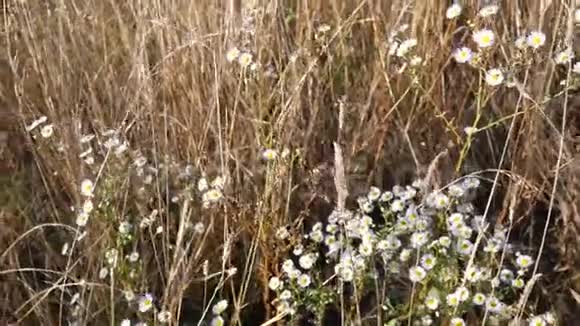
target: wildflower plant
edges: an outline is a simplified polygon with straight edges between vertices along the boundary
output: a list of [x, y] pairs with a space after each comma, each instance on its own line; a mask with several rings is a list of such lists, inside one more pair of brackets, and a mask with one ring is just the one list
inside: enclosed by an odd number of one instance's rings
[[[279, 311], [293, 318], [305, 310], [321, 317], [327, 305], [343, 302], [343, 310], [349, 312], [357, 310], [349, 306], [357, 305], [356, 299], [341, 297], [347, 293], [359, 297], [383, 289], [386, 295], [380, 299], [383, 310], [383, 321], [409, 318], [415, 320], [427, 319], [440, 323], [449, 322], [453, 325], [464, 325], [466, 314], [490, 314], [490, 318], [500, 320], [509, 319], [514, 313], [514, 305], [521, 294], [533, 260], [531, 256], [512, 252], [508, 243], [506, 230], [498, 227], [493, 230], [483, 216], [477, 214], [469, 199], [479, 186], [479, 180], [469, 177], [440, 191], [423, 194], [420, 181], [411, 186], [395, 186], [391, 191], [382, 191], [375, 187], [358, 199], [358, 208], [354, 211], [334, 211], [324, 223], [316, 223], [306, 234], [298, 252], [290, 252], [280, 267], [281, 273], [270, 278], [269, 287], [276, 295], [273, 303]], [[503, 271], [499, 280], [495, 277], [498, 270]], [[364, 318], [353, 313], [349, 318]], [[482, 242], [476, 247], [478, 236]]]

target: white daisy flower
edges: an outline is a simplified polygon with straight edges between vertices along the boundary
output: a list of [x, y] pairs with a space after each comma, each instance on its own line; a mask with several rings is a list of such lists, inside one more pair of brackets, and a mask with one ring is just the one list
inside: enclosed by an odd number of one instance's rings
[[415, 266], [409, 269], [409, 279], [414, 283], [420, 282], [425, 278], [427, 274], [425, 270], [421, 267], [419, 266]]
[[83, 211], [82, 211], [78, 213], [75, 223], [80, 227], [85, 227], [88, 222], [89, 218], [89, 214]]
[[494, 4], [490, 5], [488, 5], [480, 9], [479, 13], [477, 14], [481, 17], [488, 17], [497, 14], [497, 13], [499, 10], [499, 6]]
[[202, 201], [205, 203], [214, 203], [218, 201], [223, 198], [223, 193], [218, 189], [210, 189], [202, 195]]
[[138, 252], [135, 251], [131, 253], [128, 257], [129, 261], [133, 263], [137, 262], [138, 261], [140, 256]]
[[576, 62], [573, 67], [573, 72], [577, 74], [580, 74], [580, 62]]
[[501, 313], [504, 307], [504, 304], [495, 297], [492, 296], [487, 298], [486, 307], [490, 312], [495, 313]]
[[519, 255], [516, 260], [516, 263], [520, 269], [526, 269], [531, 266], [534, 261], [533, 262], [533, 258], [527, 255]]
[[243, 52], [245, 53], [240, 54], [238, 58], [238, 62], [242, 68], [246, 68], [251, 66], [250, 65], [252, 64], [253, 57], [251, 53]]
[[93, 194], [94, 189], [94, 185], [92, 181], [88, 179], [84, 179], [81, 183], [81, 188], [80, 190], [82, 195], [86, 197], [91, 197]]
[[228, 305], [228, 301], [224, 299], [219, 301], [212, 307], [212, 311], [214, 315], [219, 315], [221, 314], [227, 309]]
[[310, 253], [311, 254], [306, 254], [301, 256], [299, 259], [299, 264], [302, 268], [307, 270], [312, 268], [316, 260], [316, 259], [315, 255]]
[[522, 278], [517, 278], [513, 280], [511, 285], [516, 288], [523, 288], [525, 284], [525, 283]]
[[478, 46], [478, 47], [483, 48], [489, 47], [493, 45], [495, 40], [495, 37], [494, 32], [488, 29], [483, 29], [481, 30], [475, 31], [473, 35], [473, 39]]
[[459, 4], [455, 3], [447, 8], [446, 13], [446, 18], [448, 19], [452, 19], [457, 17], [461, 14], [462, 8]]
[[469, 297], [470, 293], [468, 289], [466, 287], [462, 286], [462, 287], [457, 288], [455, 292], [458, 296], [458, 297], [461, 302], [466, 302]]
[[211, 320], [210, 325], [211, 326], [225, 326], [225, 322], [223, 318], [220, 316], [216, 316]]
[[292, 298], [292, 296], [291, 291], [287, 290], [285, 290], [280, 294], [279, 298], [282, 300], [288, 300]]
[[452, 318], [450, 322], [450, 326], [466, 326], [466, 323], [462, 318], [458, 317], [454, 317], [456, 318]]
[[227, 51], [226, 55], [226, 59], [228, 62], [232, 62], [236, 60], [237, 60], [241, 53], [239, 49], [236, 47], [234, 47]]
[[397, 48], [396, 55], [400, 57], [402, 57], [406, 55], [409, 51], [417, 45], [417, 40], [413, 38], [404, 41], [400, 43], [399, 47]]
[[49, 124], [42, 127], [40, 132], [42, 137], [45, 138], [49, 138], [53, 135], [54, 131], [54, 127], [53, 124]]
[[123, 319], [120, 324], [120, 326], [131, 326], [131, 320], [129, 319]]
[[99, 271], [99, 276], [98, 274], [99, 279], [104, 279], [108, 276], [109, 270], [107, 267], [102, 267]]
[[574, 57], [574, 54], [572, 50], [570, 49], [566, 49], [556, 54], [554, 58], [556, 64], [566, 64], [571, 61]]
[[528, 37], [524, 36], [520, 36], [515, 40], [514, 44], [518, 49], [523, 50], [525, 49], [527, 45], [527, 41]]
[[303, 274], [298, 277], [297, 283], [300, 287], [304, 288], [308, 287], [311, 283], [311, 281], [310, 276], [306, 274]]
[[266, 161], [274, 161], [277, 157], [278, 155], [276, 151], [272, 149], [265, 149], [262, 153], [262, 158]]
[[450, 293], [452, 294], [448, 294], [446, 298], [447, 304], [448, 306], [455, 307], [459, 305], [460, 303], [459, 295], [456, 293]]
[[381, 195], [381, 191], [379, 188], [375, 187], [371, 187], [367, 195], [367, 198], [372, 201], [378, 200]]
[[131, 302], [131, 301], [135, 300], [135, 292], [129, 289], [130, 290], [124, 291], [123, 290], [123, 295], [127, 301], [127, 302]]
[[421, 266], [427, 270], [430, 270], [436, 265], [437, 261], [436, 257], [434, 255], [430, 254], [426, 254], [422, 256], [421, 261]]
[[138, 307], [139, 311], [143, 313], [149, 311], [153, 306], [153, 297], [151, 294], [147, 293], [146, 292], [139, 300]]
[[529, 320], [529, 326], [546, 326], [547, 324], [543, 316], [535, 316]]
[[158, 321], [161, 323], [168, 323], [171, 319], [171, 313], [168, 311], [161, 311], [157, 316]]
[[268, 285], [271, 290], [275, 291], [280, 288], [281, 288], [283, 284], [281, 280], [277, 277], [274, 277], [270, 278]]
[[488, 70], [486, 73], [485, 80], [488, 85], [493, 86], [497, 86], [501, 84], [504, 80], [504, 76], [501, 70], [496, 68], [495, 68]]
[[440, 302], [438, 298], [434, 296], [428, 296], [425, 301], [425, 305], [426, 305], [428, 309], [433, 310], [437, 310], [438, 307]]
[[526, 44], [532, 48], [537, 49], [545, 44], [546, 39], [546, 35], [540, 31], [533, 31], [527, 36], [526, 40]]
[[474, 304], [480, 306], [484, 304], [486, 300], [486, 296], [482, 293], [476, 293], [473, 297], [472, 301], [473, 301]]

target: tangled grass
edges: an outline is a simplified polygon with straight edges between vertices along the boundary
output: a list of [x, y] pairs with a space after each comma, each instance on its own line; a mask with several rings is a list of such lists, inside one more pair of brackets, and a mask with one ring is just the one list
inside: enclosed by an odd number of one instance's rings
[[580, 160], [580, 64], [574, 60], [580, 14], [573, 1], [508, 1], [482, 5], [475, 1], [350, 0], [342, 1], [115, 1], [2, 1], [2, 52], [0, 58], [0, 319], [1, 325], [225, 325], [473, 325], [488, 324], [573, 325], [580, 312], [579, 250]]

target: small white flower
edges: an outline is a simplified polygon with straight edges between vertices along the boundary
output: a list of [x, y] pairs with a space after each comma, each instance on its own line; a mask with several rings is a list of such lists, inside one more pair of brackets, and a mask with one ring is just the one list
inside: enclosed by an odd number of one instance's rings
[[250, 67], [253, 61], [253, 57], [251, 53], [243, 52], [245, 53], [240, 54], [238, 58], [238, 62], [242, 68], [245, 68]]
[[426, 305], [428, 309], [433, 310], [437, 310], [437, 309], [439, 306], [440, 301], [439, 300], [436, 296], [428, 296], [425, 301], [425, 305]]
[[120, 324], [120, 326], [131, 326], [131, 320], [129, 319], [123, 319]]
[[131, 290], [127, 290], [123, 292], [125, 300], [129, 302], [131, 302], [135, 299], [135, 295], [133, 291]]
[[526, 269], [532, 265], [533, 261], [532, 257], [531, 257], [527, 255], [519, 255], [516, 260], [516, 263], [520, 269]]
[[406, 55], [409, 51], [417, 45], [417, 40], [413, 38], [412, 39], [408, 39], [402, 42], [401, 43], [397, 49], [396, 54], [397, 56], [402, 57]]
[[425, 278], [427, 274], [425, 270], [421, 267], [419, 266], [415, 266], [409, 269], [409, 277], [410, 279], [413, 283], [420, 282]]
[[504, 76], [501, 70], [496, 68], [495, 68], [488, 70], [486, 73], [485, 80], [488, 85], [493, 86], [497, 86], [501, 84], [504, 80]]
[[131, 253], [128, 258], [130, 262], [134, 263], [138, 261], [139, 260], [139, 256], [140, 256], [138, 252], [135, 251]]
[[447, 304], [449, 306], [454, 307], [458, 306], [460, 302], [459, 295], [456, 293], [450, 293], [452, 294], [448, 294], [446, 298]]
[[367, 198], [371, 201], [376, 201], [381, 195], [381, 191], [379, 188], [375, 187], [371, 187], [367, 195]]
[[281, 240], [283, 240], [287, 239], [290, 235], [287, 228], [285, 227], [280, 227], [276, 232], [276, 237]]
[[514, 278], [514, 274], [511, 270], [507, 269], [503, 269], [500, 273], [499, 278], [501, 281], [508, 284], [512, 282]]
[[281, 287], [282, 287], [283, 284], [281, 280], [277, 277], [271, 277], [268, 284], [271, 290], [275, 291]]
[[273, 161], [277, 158], [278, 154], [275, 150], [271, 149], [265, 149], [262, 153], [262, 159], [266, 161]]
[[427, 243], [429, 239], [428, 234], [427, 232], [416, 232], [411, 235], [411, 246], [414, 248], [419, 248], [423, 246]]
[[210, 189], [202, 195], [202, 201], [207, 204], [216, 202], [223, 198], [223, 193], [218, 189]]
[[299, 258], [299, 266], [307, 270], [312, 268], [316, 260], [316, 258], [314, 254], [305, 254]]
[[499, 6], [497, 5], [491, 4], [493, 5], [488, 5], [480, 9], [481, 10], [477, 14], [481, 17], [488, 17], [497, 14], [497, 13], [499, 10]]
[[114, 266], [116, 266], [118, 257], [118, 250], [114, 248], [110, 249], [105, 253], [105, 259], [109, 265]]
[[194, 232], [197, 234], [202, 234], [204, 232], [205, 228], [204, 224], [201, 222], [197, 222], [193, 227]]
[[543, 316], [536, 316], [532, 318], [531, 318], [529, 322], [529, 326], [545, 326], [547, 325], [545, 319], [544, 320]]
[[219, 315], [221, 314], [227, 309], [228, 305], [228, 301], [224, 299], [219, 301], [212, 307], [212, 311], [214, 315]]
[[455, 50], [452, 55], [456, 62], [461, 63], [466, 63], [471, 61], [473, 57], [473, 53], [470, 48], [464, 47], [462, 47]]
[[300, 287], [304, 288], [308, 287], [311, 283], [311, 281], [310, 276], [306, 274], [303, 274], [298, 277], [297, 283]]
[[53, 135], [54, 131], [54, 126], [51, 124], [50, 124], [43, 126], [41, 129], [41, 136], [44, 138], [49, 138]]
[[484, 304], [486, 299], [486, 296], [482, 293], [477, 293], [473, 296], [473, 300], [472, 300], [475, 305], [479, 305], [480, 306]]
[[84, 179], [81, 183], [81, 195], [85, 196], [86, 197], [91, 197], [93, 194], [94, 189], [94, 185], [92, 181], [88, 179]]
[[525, 284], [525, 283], [522, 278], [517, 278], [512, 281], [512, 286], [516, 288], [523, 288]]
[[232, 62], [236, 60], [237, 60], [241, 53], [239, 49], [236, 47], [232, 47], [234, 48], [229, 49], [226, 54], [226, 59], [228, 62]]
[[209, 188], [209, 184], [206, 178], [200, 178], [197, 183], [197, 188], [199, 192], [204, 192], [208, 190]]
[[220, 316], [216, 316], [211, 320], [210, 325], [211, 326], [225, 326], [225, 322], [223, 318]]
[[124, 235], [128, 234], [131, 230], [132, 226], [129, 222], [125, 221], [124, 221], [122, 222], [121, 222], [118, 228], [118, 232], [123, 235]]
[[437, 260], [435, 256], [431, 254], [426, 254], [422, 256], [421, 261], [421, 266], [427, 270], [431, 270], [436, 264]]
[[446, 13], [446, 18], [451, 19], [458, 17], [461, 14], [462, 8], [459, 4], [455, 3], [447, 8]]
[[409, 62], [411, 66], [416, 66], [420, 65], [423, 61], [423, 59], [421, 57], [417, 56], [413, 56]]
[[474, 135], [478, 130], [478, 128], [470, 126], [466, 127], [464, 129], [465, 134], [469, 136]]
[[546, 35], [540, 31], [533, 31], [527, 36], [526, 40], [526, 44], [532, 48], [537, 49], [545, 44], [546, 39]]
[[400, 200], [394, 200], [391, 204], [391, 206], [390, 207], [393, 212], [399, 212], [403, 210], [405, 206], [404, 207], [404, 203]]
[[452, 318], [450, 322], [450, 326], [466, 326], [466, 325], [465, 321], [462, 318], [458, 317], [454, 317], [456, 318]]
[[88, 223], [89, 217], [88, 213], [82, 211], [78, 213], [75, 223], [80, 227], [84, 227]]
[[108, 275], [109, 270], [108, 269], [107, 267], [102, 267], [99, 271], [99, 276], [98, 274], [99, 279], [105, 279]]
[[457, 288], [455, 292], [458, 296], [458, 299], [462, 302], [466, 302], [469, 297], [470, 292], [469, 291], [466, 287], [462, 286], [462, 287]]
[[556, 54], [554, 58], [556, 64], [566, 64], [571, 61], [574, 57], [574, 53], [573, 53], [572, 49], [566, 49]]
[[171, 313], [168, 311], [160, 311], [157, 317], [159, 322], [162, 323], [168, 323], [171, 319]]
[[291, 291], [287, 290], [285, 290], [280, 294], [279, 298], [282, 300], [288, 300], [292, 298], [292, 296]]
[[504, 306], [504, 304], [496, 298], [494, 297], [489, 297], [488, 296], [486, 305], [487, 309], [493, 313], [499, 313], [503, 310]]
[[580, 74], [580, 62], [576, 62], [573, 67], [573, 72], [577, 74]]
[[527, 44], [527, 37], [525, 36], [520, 36], [515, 40], [514, 44], [518, 49], [523, 50], [526, 48]]
[[399, 258], [401, 262], [405, 262], [409, 260], [411, 256], [412, 251], [409, 249], [403, 249], [400, 254]]
[[489, 47], [493, 45], [495, 40], [495, 37], [494, 32], [488, 29], [483, 29], [481, 30], [475, 31], [473, 35], [473, 39], [478, 46], [478, 47], [483, 48]]
[[371, 256], [373, 251], [373, 249], [372, 244], [368, 241], [363, 241], [363, 242], [359, 247], [359, 252], [362, 256], [367, 257]]
[[473, 245], [472, 242], [466, 239], [463, 239], [459, 241], [457, 245], [457, 250], [460, 254], [465, 255], [470, 255], [473, 249]]

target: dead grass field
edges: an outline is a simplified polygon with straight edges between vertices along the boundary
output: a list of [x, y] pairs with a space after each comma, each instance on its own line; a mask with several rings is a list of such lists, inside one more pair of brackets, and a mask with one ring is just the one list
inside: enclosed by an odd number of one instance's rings
[[[527, 312], [554, 310], [561, 325], [574, 325], [580, 315], [580, 99], [574, 63], [556, 65], [553, 58], [565, 48], [578, 48], [574, 1], [501, 1], [499, 12], [491, 18], [477, 17], [478, 1], [463, 1], [461, 17], [446, 19], [447, 1], [376, 0], [282, 1], [150, 0], [2, 1], [0, 75], [0, 325], [34, 325], [118, 325], [123, 318], [148, 319], [126, 302], [123, 290], [154, 294], [156, 308], [170, 312], [172, 324], [196, 325], [213, 296], [229, 300], [228, 325], [258, 325], [276, 316], [267, 280], [278, 273], [288, 248], [280, 246], [273, 235], [283, 225], [297, 232], [327, 218], [337, 202], [335, 183], [335, 142], [341, 146], [348, 193], [346, 207], [356, 207], [356, 197], [373, 185], [386, 189], [426, 177], [434, 190], [470, 173], [483, 181], [474, 203], [495, 225], [510, 225], [513, 243], [540, 260], [536, 271], [542, 275], [531, 291]], [[495, 44], [471, 66], [454, 61], [452, 52], [461, 45], [474, 48], [471, 31], [485, 27], [495, 32]], [[201, 176], [224, 176], [223, 197], [218, 204], [203, 208], [195, 186]], [[94, 209], [85, 228], [76, 226], [77, 213], [84, 201], [78, 189], [83, 179], [95, 181]], [[122, 257], [138, 251], [138, 265], [123, 265], [106, 279], [98, 277], [111, 247]], [[513, 41], [536, 29], [546, 34], [546, 43], [537, 50], [519, 51]], [[418, 43], [407, 57], [389, 53], [390, 37], [400, 40], [415, 38]], [[506, 72], [506, 81], [496, 88], [484, 84], [485, 70], [495, 66]], [[25, 128], [42, 115], [55, 127], [49, 138]], [[247, 67], [226, 58], [233, 47], [251, 56]], [[127, 144], [126, 152], [116, 154], [106, 143], [110, 133]], [[261, 157], [266, 149], [275, 150], [281, 163], [269, 164]], [[125, 220], [132, 224], [131, 236], [120, 235], [119, 227]], [[145, 171], [133, 168], [138, 158], [146, 159]], [[153, 217], [152, 226], [139, 227], [145, 217]], [[91, 133], [97, 138], [83, 143], [80, 138]], [[471, 136], [464, 132], [470, 125], [479, 130]], [[94, 141], [94, 153], [82, 155]], [[468, 324], [480, 324], [474, 316]]]

